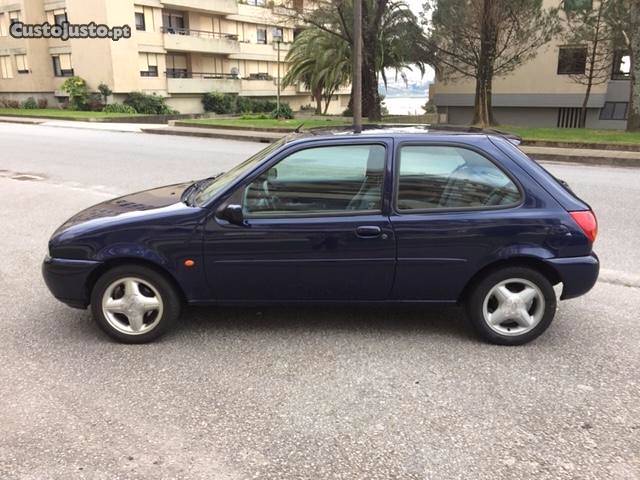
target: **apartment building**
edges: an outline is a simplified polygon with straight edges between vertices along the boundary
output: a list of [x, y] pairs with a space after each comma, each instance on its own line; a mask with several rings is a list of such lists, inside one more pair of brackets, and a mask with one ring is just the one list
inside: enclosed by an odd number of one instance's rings
[[[201, 97], [204, 93], [214, 91], [230, 93], [251, 97], [276, 97], [278, 64], [281, 78], [289, 68], [284, 61], [297, 29], [273, 1], [255, 0], [0, 0], [0, 97], [21, 100], [30, 96], [47, 99], [52, 107], [65, 100], [60, 87], [67, 77], [76, 75], [84, 78], [93, 89], [105, 82], [114, 92], [113, 101], [122, 101], [128, 92], [139, 91], [163, 95], [171, 107], [183, 113], [197, 113], [202, 111]], [[73, 24], [87, 24], [91, 22], [113, 26], [131, 25], [132, 38], [115, 41], [107, 39], [14, 39], [9, 34], [10, 24], [15, 21], [32, 24], [69, 22]], [[310, 93], [301, 85], [282, 88], [282, 99], [295, 110], [313, 103]], [[348, 91], [342, 91], [332, 105], [332, 113], [340, 113], [348, 104]], [[277, 62], [279, 44], [281, 61]]]
[[[586, 86], [573, 81], [571, 75], [585, 73], [587, 48], [583, 45], [568, 45], [559, 37], [541, 49], [535, 58], [524, 64], [507, 77], [494, 79], [492, 98], [496, 120], [503, 125], [570, 128], [579, 126], [579, 115], [585, 94]], [[623, 51], [617, 51], [611, 60], [611, 72], [607, 82], [593, 86], [588, 104], [586, 127], [602, 129], [625, 129], [626, 123], [630, 86], [629, 78], [630, 66], [629, 56]], [[437, 107], [441, 120], [454, 124], [470, 124], [473, 119], [475, 84], [474, 79], [462, 79], [448, 80], [436, 74], [435, 83], [430, 86], [430, 99]], [[579, 2], [580, 7], [589, 6], [593, 8], [595, 3], [588, 0], [568, 0], [564, 2], [565, 8], [571, 8], [572, 1]], [[557, 7], [559, 2], [554, 0], [544, 0], [545, 7]]]

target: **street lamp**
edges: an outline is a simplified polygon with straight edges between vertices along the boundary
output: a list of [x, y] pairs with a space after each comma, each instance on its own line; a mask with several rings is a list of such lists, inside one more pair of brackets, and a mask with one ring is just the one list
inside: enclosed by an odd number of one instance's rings
[[276, 116], [278, 120], [280, 117], [280, 96], [281, 92], [280, 79], [280, 46], [283, 39], [283, 30], [280, 28], [274, 28], [272, 32], [273, 39], [277, 46], [277, 108], [276, 110], [277, 114]]

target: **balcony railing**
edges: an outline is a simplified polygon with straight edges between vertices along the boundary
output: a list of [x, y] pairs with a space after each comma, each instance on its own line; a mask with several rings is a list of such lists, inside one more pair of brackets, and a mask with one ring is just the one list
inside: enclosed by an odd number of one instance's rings
[[192, 72], [182, 69], [168, 69], [165, 73], [167, 78], [194, 79], [239, 79], [239, 76], [234, 74], [221, 73], [209, 72]]
[[162, 33], [179, 35], [192, 36], [208, 39], [217, 39], [238, 40], [238, 35], [236, 34], [221, 33], [208, 31], [190, 29], [186, 28], [182, 28], [168, 27], [164, 26], [160, 28]]

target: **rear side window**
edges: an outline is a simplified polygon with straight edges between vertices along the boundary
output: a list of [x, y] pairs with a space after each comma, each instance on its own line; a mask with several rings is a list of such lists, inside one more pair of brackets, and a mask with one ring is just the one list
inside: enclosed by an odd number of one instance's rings
[[509, 177], [492, 162], [483, 156], [471, 150], [459, 147], [445, 146], [405, 146], [400, 149], [398, 173], [398, 184], [396, 205], [399, 211], [406, 211], [448, 209], [459, 209], [506, 206], [517, 204], [521, 199], [521, 195], [517, 187]]

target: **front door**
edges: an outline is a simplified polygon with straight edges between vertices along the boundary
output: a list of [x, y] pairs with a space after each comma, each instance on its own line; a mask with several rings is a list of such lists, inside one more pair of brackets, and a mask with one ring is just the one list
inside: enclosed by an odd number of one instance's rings
[[390, 148], [386, 143], [364, 143], [355, 145], [351, 142], [302, 148], [287, 152], [239, 187], [225, 204], [236, 203], [242, 205], [245, 225], [235, 225], [212, 215], [205, 232], [205, 251], [208, 278], [215, 300], [241, 302], [386, 300], [392, 288], [395, 264], [395, 239], [388, 216], [383, 211], [383, 193], [385, 189], [385, 166]]

